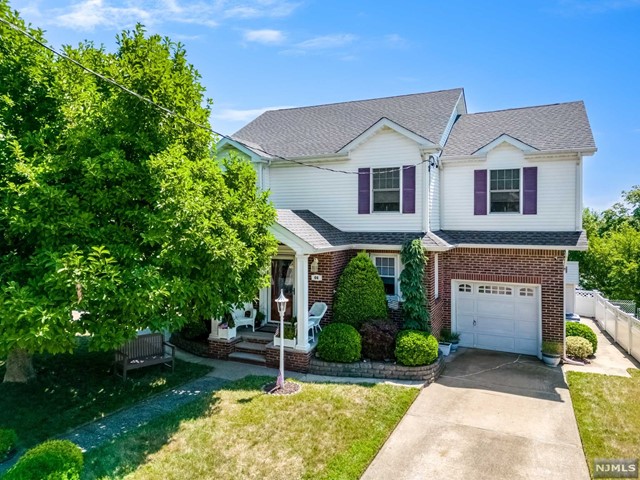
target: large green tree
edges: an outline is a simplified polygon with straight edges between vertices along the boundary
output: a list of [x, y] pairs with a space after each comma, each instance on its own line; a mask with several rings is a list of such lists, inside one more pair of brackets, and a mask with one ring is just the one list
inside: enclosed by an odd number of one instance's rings
[[588, 289], [598, 289], [611, 299], [635, 300], [640, 306], [640, 186], [635, 186], [629, 191], [623, 192], [621, 201], [601, 212], [586, 209], [583, 216], [583, 225], [589, 237], [589, 249], [585, 252], [572, 252], [570, 258], [580, 262], [580, 279], [582, 286]]
[[[238, 302], [250, 300], [267, 281], [268, 262], [277, 245], [268, 230], [276, 215], [265, 193], [258, 192], [253, 167], [237, 157], [218, 162], [211, 152], [213, 138], [207, 128], [210, 109], [197, 71], [187, 62], [184, 47], [156, 35], [147, 36], [141, 26], [117, 36], [117, 51], [110, 53], [88, 42], [64, 49], [68, 56], [180, 115], [171, 116], [154, 106], [78, 68], [66, 60], [56, 58], [18, 32], [0, 23], [0, 248], [0, 356], [8, 356], [5, 381], [27, 381], [33, 374], [29, 359], [34, 352], [61, 352], [73, 350], [76, 334], [90, 334], [95, 349], [115, 348], [144, 328], [158, 330], [179, 328], [187, 322], [220, 314]], [[23, 21], [0, 0], [0, 16], [26, 29]], [[28, 30], [43, 41], [42, 31]], [[85, 312], [74, 320], [72, 310]]]

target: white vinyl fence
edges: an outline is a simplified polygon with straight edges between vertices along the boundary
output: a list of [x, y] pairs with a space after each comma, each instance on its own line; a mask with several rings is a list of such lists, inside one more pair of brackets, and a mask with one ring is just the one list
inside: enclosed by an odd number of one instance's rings
[[576, 290], [576, 313], [582, 316], [594, 318], [603, 330], [610, 334], [616, 342], [638, 361], [640, 361], [640, 320], [635, 317], [631, 314], [627, 313], [604, 297], [597, 291], [592, 291]]

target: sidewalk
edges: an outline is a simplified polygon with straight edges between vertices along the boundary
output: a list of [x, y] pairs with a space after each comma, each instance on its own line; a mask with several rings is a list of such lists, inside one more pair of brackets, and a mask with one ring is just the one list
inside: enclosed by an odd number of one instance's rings
[[582, 317], [580, 322], [590, 327], [596, 334], [598, 341], [598, 347], [594, 358], [590, 359], [590, 363], [586, 365], [576, 365], [564, 364], [562, 368], [564, 372], [573, 371], [630, 377], [627, 369], [636, 369], [640, 367], [637, 361], [629, 355], [618, 345], [613, 340], [609, 335], [604, 333], [593, 319]]

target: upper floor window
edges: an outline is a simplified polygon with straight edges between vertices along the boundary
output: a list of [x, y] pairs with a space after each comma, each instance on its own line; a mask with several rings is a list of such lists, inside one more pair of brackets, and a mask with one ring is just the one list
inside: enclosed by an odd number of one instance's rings
[[373, 196], [373, 212], [400, 212], [400, 167], [395, 168], [373, 168], [373, 182], [372, 186]]
[[388, 296], [399, 296], [399, 268], [397, 256], [373, 256], [374, 264], [383, 283], [385, 292]]
[[520, 169], [502, 169], [500, 170], [490, 170], [490, 213], [516, 213], [520, 212]]

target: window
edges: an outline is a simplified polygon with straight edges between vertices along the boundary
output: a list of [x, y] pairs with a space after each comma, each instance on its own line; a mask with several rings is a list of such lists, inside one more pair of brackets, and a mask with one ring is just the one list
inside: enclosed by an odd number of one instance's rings
[[459, 284], [458, 291], [460, 292], [469, 293], [473, 292], [472, 291], [471, 285], [467, 284], [461, 284], [460, 286]]
[[520, 288], [519, 291], [519, 296], [524, 297], [532, 297], [534, 296], [534, 292], [533, 288], [527, 288]]
[[502, 170], [490, 170], [490, 212], [495, 213], [518, 213], [520, 210], [520, 169], [504, 169]]
[[373, 212], [400, 212], [400, 168], [373, 168]]
[[399, 296], [398, 279], [399, 274], [398, 269], [398, 263], [396, 257], [390, 256], [374, 256], [373, 258], [376, 269], [383, 282], [385, 293], [389, 296]]
[[512, 294], [512, 289], [511, 287], [492, 285], [482, 285], [478, 287], [478, 294], [504, 295], [511, 296]]

